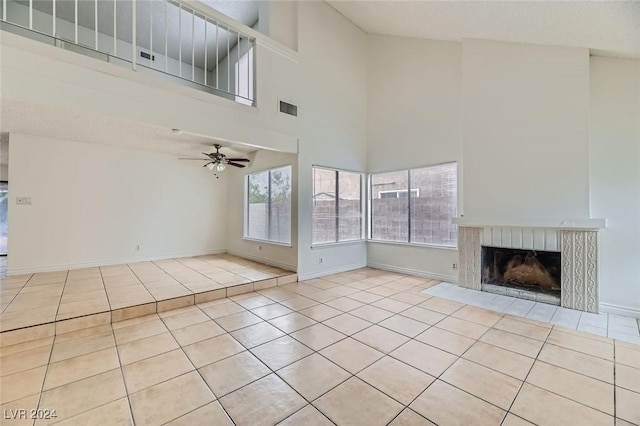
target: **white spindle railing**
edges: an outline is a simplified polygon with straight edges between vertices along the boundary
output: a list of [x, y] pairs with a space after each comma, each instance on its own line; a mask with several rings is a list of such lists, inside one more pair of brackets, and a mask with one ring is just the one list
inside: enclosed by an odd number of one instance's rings
[[[247, 54], [254, 54], [255, 39], [230, 26], [228, 20], [223, 23], [205, 13], [202, 8], [193, 8], [174, 0], [31, 0], [24, 2], [13, 0], [0, 0], [2, 4], [2, 23], [11, 24], [1, 28], [10, 30], [14, 27], [19, 27], [50, 36], [61, 42], [55, 45], [74, 44], [121, 60], [114, 63], [129, 63], [133, 70], [153, 69], [191, 83], [195, 87], [247, 104], [254, 103], [255, 61], [242, 59]], [[79, 8], [85, 2], [94, 6], [94, 13], [89, 17], [85, 7]], [[127, 32], [122, 26], [131, 20], [131, 36], [124, 36]], [[157, 26], [164, 21], [163, 30], [154, 32], [154, 21]], [[191, 25], [190, 46], [188, 37], [182, 33]], [[155, 60], [164, 55], [164, 64]], [[189, 65], [192, 72], [184, 71]], [[144, 18], [145, 22], [138, 22], [138, 18]], [[113, 13], [112, 29], [110, 18]], [[148, 36], [148, 45], [144, 41]], [[142, 24], [143, 28], [136, 28]]]

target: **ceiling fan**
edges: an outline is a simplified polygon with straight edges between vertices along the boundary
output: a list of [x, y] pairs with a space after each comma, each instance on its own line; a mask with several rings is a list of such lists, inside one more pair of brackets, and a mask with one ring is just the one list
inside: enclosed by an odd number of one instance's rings
[[248, 162], [251, 160], [244, 158], [227, 158], [225, 154], [218, 152], [223, 147], [219, 144], [214, 144], [214, 148], [216, 149], [216, 153], [202, 153], [208, 157], [206, 158], [178, 158], [181, 160], [192, 160], [209, 161], [202, 167], [206, 167], [210, 170], [220, 172], [224, 171], [227, 165], [243, 168], [247, 166], [239, 163], [244, 162]]

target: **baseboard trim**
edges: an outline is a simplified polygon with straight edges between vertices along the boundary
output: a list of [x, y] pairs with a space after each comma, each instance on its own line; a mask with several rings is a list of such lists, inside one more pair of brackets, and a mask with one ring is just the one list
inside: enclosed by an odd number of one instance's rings
[[130, 258], [113, 259], [101, 261], [92, 261], [79, 263], [52, 265], [32, 268], [14, 269], [8, 269], [6, 275], [11, 276], [38, 273], [77, 269], [95, 267], [115, 265], [121, 264], [170, 259], [209, 255], [223, 254], [228, 251], [224, 249], [213, 249], [211, 250], [206, 250], [159, 256], [149, 256]]
[[335, 268], [314, 272], [303, 274], [298, 273], [298, 280], [303, 281], [322, 277], [354, 270], [364, 268], [368, 265], [361, 263], [355, 263], [353, 264], [343, 265]]
[[423, 278], [442, 281], [452, 283], [458, 283], [458, 277], [456, 276], [447, 275], [439, 274], [427, 271], [418, 270], [409, 268], [400, 267], [393, 265], [383, 264], [381, 263], [371, 262], [366, 266], [373, 268], [415, 276]]
[[614, 304], [604, 303], [600, 303], [600, 310], [601, 312], [614, 314], [629, 317], [640, 318], [640, 309], [624, 306]]
[[278, 267], [289, 271], [296, 272], [297, 267], [284, 263], [280, 262], [267, 258], [248, 254], [240, 251], [232, 250], [227, 250], [226, 253], [233, 255], [265, 264], [272, 266]]

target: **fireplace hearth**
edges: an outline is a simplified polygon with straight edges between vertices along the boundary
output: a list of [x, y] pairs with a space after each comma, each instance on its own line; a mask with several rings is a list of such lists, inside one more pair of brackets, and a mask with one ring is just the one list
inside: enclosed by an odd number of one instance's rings
[[[483, 290], [486, 283], [488, 288], [495, 290], [494, 285], [512, 289], [521, 290], [517, 293], [526, 292], [542, 293], [559, 300], [561, 295], [561, 275], [562, 261], [560, 252], [518, 249], [486, 246], [481, 247], [481, 267]], [[506, 291], [504, 293], [514, 293]]]

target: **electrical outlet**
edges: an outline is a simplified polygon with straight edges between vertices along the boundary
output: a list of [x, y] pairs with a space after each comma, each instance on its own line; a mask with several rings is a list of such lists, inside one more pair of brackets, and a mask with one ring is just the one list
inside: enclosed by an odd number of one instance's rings
[[136, 245], [135, 247], [135, 251], [139, 251], [141, 250], [141, 246], [140, 245]]
[[16, 197], [16, 204], [19, 205], [31, 205], [31, 197]]
[[319, 264], [323, 264], [324, 262], [324, 260], [321, 256], [319, 259]]
[[455, 270], [457, 269], [457, 263], [453, 263], [452, 265], [452, 269]]

